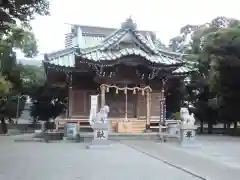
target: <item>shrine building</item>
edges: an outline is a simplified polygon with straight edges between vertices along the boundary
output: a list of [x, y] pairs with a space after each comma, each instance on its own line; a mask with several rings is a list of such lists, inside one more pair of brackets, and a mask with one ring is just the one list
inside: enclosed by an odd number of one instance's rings
[[71, 33], [66, 35], [65, 49], [45, 55], [43, 62], [47, 78], [47, 82], [56, 86], [68, 87], [68, 108], [66, 113], [56, 119], [60, 124], [64, 122], [75, 122], [80, 124], [80, 128], [90, 128], [88, 121], [90, 110], [90, 95], [99, 95], [99, 108], [103, 107], [106, 103], [110, 108], [109, 119], [109, 130], [116, 132], [143, 132], [147, 129], [151, 129], [158, 128], [159, 122], [163, 122], [166, 117], [166, 105], [165, 90], [172, 81], [176, 80], [180, 80], [188, 74], [191, 70], [185, 64], [180, 53], [168, 52], [167, 48], [163, 48], [158, 41], [154, 32], [148, 31], [139, 31], [136, 24], [130, 18], [121, 24], [119, 29], [74, 25]]

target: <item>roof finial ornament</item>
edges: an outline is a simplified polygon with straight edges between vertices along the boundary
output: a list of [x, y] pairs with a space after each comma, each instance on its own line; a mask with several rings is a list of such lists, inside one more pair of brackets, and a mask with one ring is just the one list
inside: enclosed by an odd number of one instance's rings
[[137, 27], [136, 23], [134, 23], [132, 19], [132, 15], [130, 15], [129, 18], [127, 18], [125, 22], [122, 23], [122, 29], [130, 29], [135, 30]]

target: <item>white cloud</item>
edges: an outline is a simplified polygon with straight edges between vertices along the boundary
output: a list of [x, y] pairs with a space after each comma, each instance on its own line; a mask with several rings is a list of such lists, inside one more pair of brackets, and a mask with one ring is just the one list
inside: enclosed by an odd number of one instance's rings
[[146, 30], [151, 30], [157, 32], [158, 36], [166, 43], [172, 37], [179, 34], [178, 33], [181, 27], [187, 24], [199, 24], [204, 23], [218, 16], [224, 16], [236, 18], [240, 18], [239, 7], [239, 1], [235, 0], [222, 1], [212, 0], [203, 0], [198, 2], [190, 0], [176, 0], [160, 1], [154, 0], [140, 1], [120, 0], [122, 1], [112, 0], [89, 0], [85, 1], [73, 0], [52, 0], [51, 5], [51, 16], [47, 17], [37, 17], [32, 23], [33, 28], [37, 38], [39, 41], [39, 49], [41, 53], [49, 52], [61, 49], [64, 45], [64, 34], [68, 31], [68, 27], [65, 23], [71, 23], [97, 26], [116, 27], [120, 27], [120, 25], [125, 19], [131, 15], [133, 19], [137, 24], [139, 29]]

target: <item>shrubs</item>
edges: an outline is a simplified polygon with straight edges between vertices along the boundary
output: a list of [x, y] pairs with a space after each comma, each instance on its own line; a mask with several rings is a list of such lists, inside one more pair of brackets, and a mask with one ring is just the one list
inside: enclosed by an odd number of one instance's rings
[[176, 112], [172, 114], [171, 117], [172, 119], [176, 120], [180, 120], [180, 112]]

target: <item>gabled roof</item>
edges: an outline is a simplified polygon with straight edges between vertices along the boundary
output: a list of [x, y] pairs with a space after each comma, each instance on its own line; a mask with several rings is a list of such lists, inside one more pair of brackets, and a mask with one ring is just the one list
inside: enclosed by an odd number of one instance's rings
[[97, 61], [106, 60], [115, 60], [125, 56], [134, 55], [142, 57], [151, 62], [160, 64], [169, 65], [181, 63], [181, 61], [179, 60], [173, 59], [172, 57], [163, 55], [152, 55], [148, 54], [144, 51], [138, 48], [125, 48], [115, 52], [113, 51], [106, 51], [96, 50], [86, 53], [78, 55], [85, 59]]
[[[131, 19], [127, 19], [127, 21], [123, 23], [120, 29], [116, 30], [111, 34], [104, 39], [99, 45], [93, 47], [81, 49], [77, 48], [79, 47], [74, 47], [68, 48], [52, 53], [46, 55], [45, 61], [54, 65], [60, 66], [71, 67], [75, 67], [75, 56], [79, 57], [85, 60], [98, 61], [115, 60], [125, 56], [136, 55], [134, 56], [139, 56], [144, 58], [150, 62], [156, 64], [180, 66], [184, 63], [181, 59], [181, 54], [171, 52], [166, 49], [161, 48], [158, 42], [154, 40], [152, 40], [151, 36], [146, 34], [146, 36], [142, 35], [142, 32], [136, 30], [136, 25]], [[122, 43], [120, 42], [128, 42], [133, 46], [127, 47], [119, 47], [119, 49], [115, 49]], [[181, 68], [177, 71], [183, 71]]]
[[45, 57], [44, 62], [47, 62], [45, 63], [55, 65], [59, 66], [70, 67], [75, 67], [75, 54], [77, 50], [76, 49], [78, 48], [74, 47], [69, 47], [71, 48], [66, 48], [52, 53], [46, 54], [45, 53], [44, 59]]
[[[76, 55], [85, 59], [98, 61], [105, 60], [113, 60], [124, 56], [133, 55], [137, 55], [145, 58], [151, 62], [154, 63], [164, 64], [168, 65], [173, 64], [177, 64], [181, 63], [180, 55], [173, 53], [159, 50], [158, 46], [153, 42], [150, 36], [144, 37], [140, 32], [136, 30], [136, 24], [133, 23], [132, 19], [128, 19], [127, 21], [122, 24], [122, 27], [114, 32], [98, 45], [90, 48], [81, 49], [80, 53]], [[137, 47], [123, 48], [117, 51], [114, 48], [126, 39], [129, 39], [138, 46]]]

